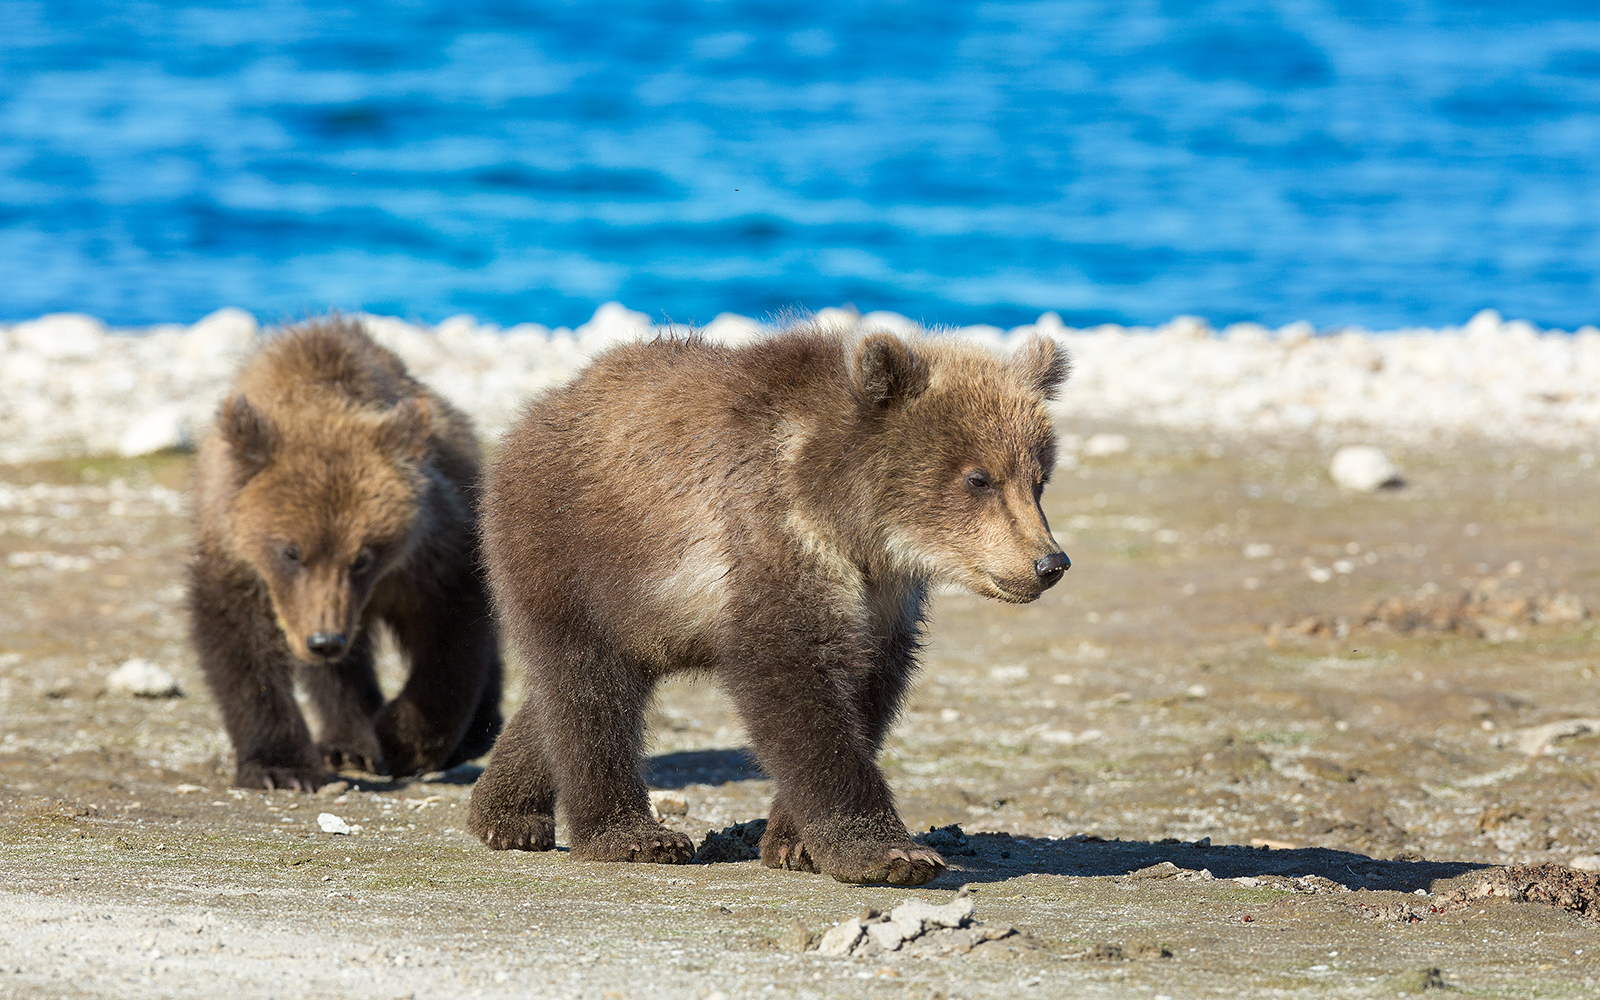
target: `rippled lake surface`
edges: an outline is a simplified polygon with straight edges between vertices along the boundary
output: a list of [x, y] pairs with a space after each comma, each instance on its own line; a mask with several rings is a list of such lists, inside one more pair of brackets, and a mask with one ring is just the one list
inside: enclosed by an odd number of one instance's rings
[[271, 0], [245, 4], [19, 3], [0, 1], [0, 320], [72, 309], [125, 325], [192, 320], [222, 305], [240, 305], [272, 322], [339, 306], [435, 321], [463, 311], [493, 322], [579, 323], [606, 299], [680, 322], [852, 303], [941, 323], [1021, 323], [1053, 308], [1070, 324], [1159, 322], [1181, 312], [1232, 321], [1382, 328], [1459, 323], [1482, 307], [1568, 329], [1600, 318], [1600, 6], [1586, 2], [932, 3], [349, 3], [337, 9]]

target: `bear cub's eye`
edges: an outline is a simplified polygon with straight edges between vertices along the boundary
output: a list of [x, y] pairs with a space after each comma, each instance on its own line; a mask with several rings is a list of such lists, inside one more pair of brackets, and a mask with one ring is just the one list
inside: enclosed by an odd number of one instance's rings
[[970, 492], [981, 493], [991, 491], [994, 487], [992, 479], [984, 469], [969, 471], [965, 477], [965, 483]]
[[371, 568], [374, 561], [374, 554], [370, 548], [363, 547], [356, 556], [350, 567], [352, 573], [359, 574], [364, 572]]
[[284, 561], [293, 564], [299, 564], [301, 561], [301, 552], [297, 545], [289, 544], [282, 549], [282, 557]]

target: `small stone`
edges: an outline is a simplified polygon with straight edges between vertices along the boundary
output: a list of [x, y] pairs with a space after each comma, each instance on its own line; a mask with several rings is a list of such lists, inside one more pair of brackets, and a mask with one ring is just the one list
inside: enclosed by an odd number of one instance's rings
[[689, 809], [686, 798], [681, 792], [666, 790], [654, 790], [649, 792], [650, 804], [657, 817], [672, 815], [679, 816], [687, 816]]
[[1358, 445], [1342, 447], [1335, 452], [1329, 467], [1330, 477], [1342, 488], [1359, 492], [1373, 492], [1381, 488], [1395, 488], [1404, 484], [1399, 470], [1382, 449], [1372, 446]]
[[830, 929], [824, 933], [817, 949], [817, 954], [834, 957], [844, 957], [849, 955], [864, 936], [866, 932], [860, 920], [852, 918]]
[[181, 697], [182, 693], [177, 681], [168, 671], [142, 658], [133, 658], [125, 662], [107, 678], [108, 689], [139, 697], [154, 698]]
[[892, 922], [881, 922], [867, 925], [866, 929], [871, 940], [886, 951], [894, 951], [899, 949], [902, 943], [908, 936], [903, 933], [900, 925]]
[[331, 813], [320, 813], [317, 818], [317, 823], [323, 832], [335, 835], [348, 835], [353, 834], [354, 830], [344, 819]]
[[350, 787], [347, 781], [340, 780], [322, 786], [317, 790], [316, 795], [323, 797], [335, 797], [340, 795], [347, 791]]
[[1106, 433], [1099, 433], [1090, 436], [1084, 444], [1083, 453], [1091, 457], [1103, 457], [1127, 452], [1130, 448], [1130, 442], [1128, 437], [1122, 434]]
[[193, 444], [183, 412], [176, 407], [163, 407], [137, 418], [121, 435], [117, 450], [122, 457], [137, 457], [171, 449], [187, 449]]
[[964, 926], [971, 921], [975, 908], [974, 900], [970, 896], [957, 898], [943, 905], [934, 905], [921, 900], [910, 900], [894, 908], [890, 915], [890, 921], [899, 928], [903, 938], [913, 938], [930, 928], [955, 928]]

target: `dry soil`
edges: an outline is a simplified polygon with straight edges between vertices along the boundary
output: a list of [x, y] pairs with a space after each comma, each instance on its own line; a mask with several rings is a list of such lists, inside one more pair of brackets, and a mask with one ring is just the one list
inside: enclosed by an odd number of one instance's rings
[[[1373, 495], [1342, 494], [1326, 477], [1327, 450], [1308, 441], [1230, 442], [1121, 427], [1132, 448], [1059, 471], [1045, 508], [1075, 565], [1039, 603], [1018, 609], [956, 594], [936, 599], [924, 668], [882, 760], [912, 827], [962, 827], [939, 835], [953, 869], [919, 890], [859, 887], [743, 862], [668, 867], [571, 863], [564, 853], [490, 853], [464, 830], [473, 767], [408, 782], [355, 775], [319, 794], [230, 790], [231, 752], [183, 636], [186, 456], [0, 467], [0, 996], [629, 997], [1375, 997], [1447, 987], [1465, 996], [1576, 997], [1600, 994], [1600, 910], [1594, 874], [1562, 866], [1599, 852], [1600, 635], [1578, 607], [1600, 608], [1600, 515], [1593, 456], [1470, 444], [1400, 455], [1408, 485]], [[696, 837], [762, 816], [771, 787], [745, 755], [739, 723], [713, 685], [680, 681], [663, 688], [655, 713], [651, 775], [667, 823]], [[832, 924], [915, 897], [943, 903], [966, 885], [982, 922], [1023, 932], [963, 953], [830, 958], [802, 950]], [[107, 689], [106, 676], [134, 656], [171, 670], [184, 694], [151, 700]], [[357, 832], [324, 834], [318, 814], [335, 813]]]

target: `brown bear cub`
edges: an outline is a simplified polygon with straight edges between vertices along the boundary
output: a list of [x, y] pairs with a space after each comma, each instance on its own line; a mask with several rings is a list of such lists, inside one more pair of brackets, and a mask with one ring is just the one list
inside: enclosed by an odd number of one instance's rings
[[[194, 490], [196, 541], [189, 596], [193, 642], [237, 754], [236, 786], [315, 790], [332, 766], [405, 774], [452, 766], [487, 752], [500, 728], [501, 660], [476, 535], [480, 452], [468, 418], [408, 375], [399, 357], [375, 343], [353, 322], [334, 318], [289, 330], [271, 339], [244, 371], [199, 453]], [[387, 624], [410, 663], [409, 679], [386, 705], [373, 667], [373, 626]], [[315, 738], [297, 703], [297, 689], [317, 724]]]
[[1033, 339], [1007, 358], [960, 339], [852, 335], [806, 326], [735, 349], [674, 337], [618, 347], [598, 357], [573, 382], [535, 399], [506, 438], [490, 474], [484, 511], [486, 556], [502, 622], [529, 669], [529, 698], [511, 720], [473, 794], [469, 826], [493, 849], [550, 850], [558, 799], [567, 817], [574, 859], [682, 863], [693, 857], [692, 841], [653, 822], [641, 769], [645, 711], [656, 681], [678, 670], [710, 671], [736, 704], [759, 762], [777, 787], [760, 853], [766, 866], [827, 873], [842, 881], [921, 885], [945, 870], [941, 856], [910, 838], [875, 759], [915, 668], [927, 591], [941, 582], [1014, 603], [1033, 601], [1068, 568], [1038, 504], [1055, 459], [1054, 432], [1046, 404], [1069, 373], [1067, 358], [1051, 340]]

